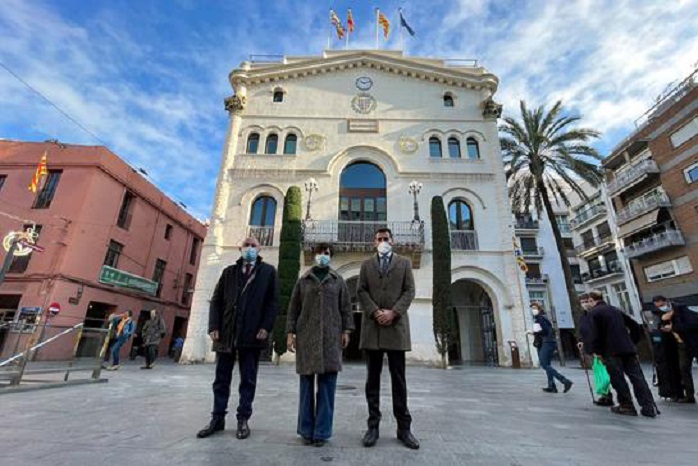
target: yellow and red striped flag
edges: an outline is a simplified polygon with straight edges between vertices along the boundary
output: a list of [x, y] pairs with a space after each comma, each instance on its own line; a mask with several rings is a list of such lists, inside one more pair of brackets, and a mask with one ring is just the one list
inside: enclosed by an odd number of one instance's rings
[[42, 177], [48, 175], [47, 159], [48, 151], [46, 150], [43, 155], [39, 164], [32, 178], [31, 183], [28, 189], [33, 193], [36, 193], [40, 182]]
[[353, 17], [352, 10], [348, 8], [347, 25], [348, 32], [353, 33], [355, 28], [355, 23]]
[[344, 37], [345, 31], [340, 19], [334, 10], [330, 9], [330, 18], [331, 22], [334, 26], [335, 27], [338, 38], [341, 39]]
[[378, 23], [382, 26], [384, 38], [387, 39], [389, 35], [390, 29], [390, 23], [388, 19], [383, 13], [379, 11], [378, 18]]
[[518, 265], [521, 271], [525, 273], [528, 272], [528, 266], [523, 256], [523, 254], [519, 246], [516, 238], [512, 236], [512, 240], [514, 248], [514, 254]]

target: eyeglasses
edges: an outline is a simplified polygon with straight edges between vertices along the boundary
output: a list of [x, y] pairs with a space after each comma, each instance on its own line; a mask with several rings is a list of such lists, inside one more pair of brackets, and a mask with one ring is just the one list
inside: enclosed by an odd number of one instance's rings
[[391, 241], [391, 238], [389, 237], [378, 237], [377, 236], [376, 241], [381, 242], [387, 242]]

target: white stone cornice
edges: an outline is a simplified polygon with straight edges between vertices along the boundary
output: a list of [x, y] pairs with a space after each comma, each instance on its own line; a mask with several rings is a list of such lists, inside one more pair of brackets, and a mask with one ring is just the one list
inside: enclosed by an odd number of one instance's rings
[[402, 76], [434, 82], [455, 87], [460, 87], [478, 90], [487, 89], [492, 93], [496, 91], [499, 82], [498, 78], [481, 67], [450, 67], [439, 61], [383, 54], [376, 51], [359, 51], [359, 52], [335, 56], [311, 58], [290, 63], [266, 64], [255, 69], [254, 65], [249, 69], [236, 69], [230, 73], [229, 78], [231, 85], [235, 88], [241, 84], [250, 85], [275, 82], [321, 74], [332, 73], [357, 68], [373, 69]]

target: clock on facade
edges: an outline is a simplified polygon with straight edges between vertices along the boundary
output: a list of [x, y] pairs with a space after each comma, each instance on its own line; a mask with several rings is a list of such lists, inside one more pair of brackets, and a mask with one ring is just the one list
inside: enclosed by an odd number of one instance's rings
[[368, 77], [363, 76], [356, 79], [356, 88], [362, 91], [367, 91], [371, 89], [373, 85], [373, 81]]

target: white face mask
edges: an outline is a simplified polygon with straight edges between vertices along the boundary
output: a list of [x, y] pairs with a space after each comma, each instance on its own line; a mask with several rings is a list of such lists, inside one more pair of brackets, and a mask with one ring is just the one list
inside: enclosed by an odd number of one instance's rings
[[581, 307], [585, 310], [591, 310], [594, 306], [594, 304], [590, 302], [583, 302], [585, 303], [581, 303]]
[[323, 254], [317, 254], [315, 257], [315, 261], [318, 266], [321, 267], [325, 268], [329, 266], [331, 259], [329, 255]]
[[664, 306], [660, 306], [659, 309], [660, 311], [665, 312], [669, 311], [671, 309], [669, 305], [662, 305]]
[[540, 314], [540, 310], [537, 308], [532, 308], [531, 311], [533, 315], [534, 316], [538, 316]]
[[377, 250], [379, 254], [384, 255], [389, 254], [392, 250], [392, 245], [388, 242], [383, 241], [377, 246]]

